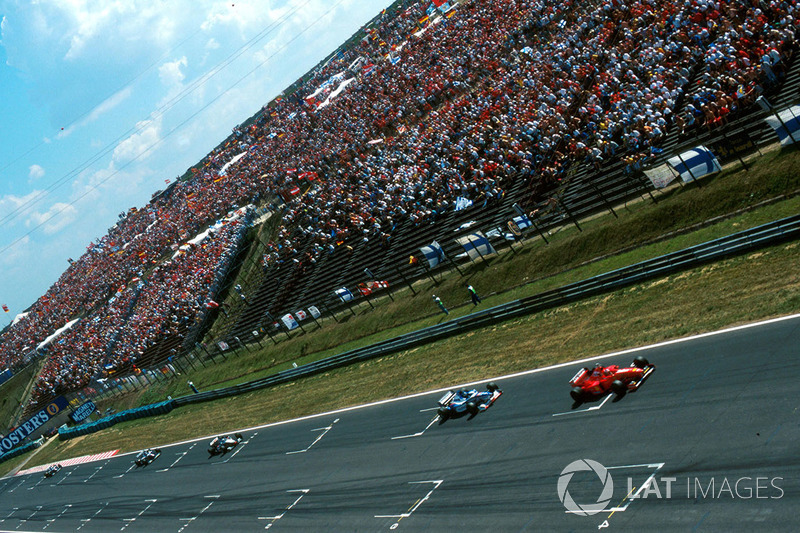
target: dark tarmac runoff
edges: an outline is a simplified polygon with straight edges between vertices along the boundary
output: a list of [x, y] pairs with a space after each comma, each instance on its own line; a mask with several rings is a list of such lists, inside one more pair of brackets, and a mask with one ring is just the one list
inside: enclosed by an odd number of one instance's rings
[[[66, 468], [47, 480], [39, 473], [0, 478], [0, 531], [103, 532], [337, 531], [672, 531], [800, 531], [800, 399], [800, 317], [796, 316], [506, 377], [488, 376], [476, 389], [493, 379], [505, 392], [490, 409], [475, 416], [438, 422], [435, 408], [442, 391], [241, 431], [245, 440], [226, 455], [209, 458], [206, 439], [162, 447], [162, 455], [148, 467], [133, 468], [133, 453]], [[646, 357], [657, 369], [638, 391], [578, 405], [572, 403], [568, 381], [581, 368], [595, 363], [629, 365], [637, 354]]]

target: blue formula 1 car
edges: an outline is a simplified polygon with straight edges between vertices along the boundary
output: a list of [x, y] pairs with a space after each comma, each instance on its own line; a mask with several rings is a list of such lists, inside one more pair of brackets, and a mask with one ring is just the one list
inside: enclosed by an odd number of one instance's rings
[[477, 389], [452, 391], [445, 394], [439, 401], [438, 414], [442, 422], [450, 418], [456, 418], [467, 414], [474, 416], [490, 407], [503, 393], [495, 383], [491, 382], [487, 384], [487, 391], [478, 391]]

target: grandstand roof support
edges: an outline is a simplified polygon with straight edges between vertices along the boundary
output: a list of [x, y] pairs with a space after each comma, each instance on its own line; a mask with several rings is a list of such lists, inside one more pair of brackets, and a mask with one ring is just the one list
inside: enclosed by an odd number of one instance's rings
[[559, 198], [555, 198], [558, 203], [567, 214], [570, 219], [579, 231], [582, 232], [582, 229], [579, 224], [577, 220], [572, 213], [567, 207], [565, 203]]
[[413, 287], [413, 286], [399, 268], [399, 267], [395, 266], [396, 271], [407, 285], [413, 294], [416, 296], [416, 292]]

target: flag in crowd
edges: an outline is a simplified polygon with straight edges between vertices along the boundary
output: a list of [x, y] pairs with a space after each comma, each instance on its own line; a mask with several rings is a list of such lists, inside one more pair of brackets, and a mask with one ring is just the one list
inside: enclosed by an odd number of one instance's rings
[[654, 188], [659, 189], [666, 187], [669, 184], [675, 179], [675, 173], [670, 169], [669, 165], [664, 164], [648, 169], [644, 169], [643, 171], [646, 176], [652, 183]]
[[531, 227], [533, 223], [527, 215], [522, 215], [513, 218], [512, 220], [517, 226], [521, 230]]
[[367, 296], [378, 290], [388, 288], [389, 285], [387, 281], [369, 281], [358, 284], [358, 290], [362, 295]]
[[513, 239], [513, 235], [520, 236], [523, 230], [534, 225], [530, 218], [526, 215], [520, 215], [511, 219], [507, 224], [509, 229], [513, 233], [511, 241]]
[[464, 197], [457, 197], [455, 207], [455, 211], [458, 211], [464, 209], [473, 205], [473, 201], [469, 199]]
[[800, 143], [800, 106], [796, 105], [778, 112], [774, 115], [766, 117], [766, 121], [775, 131], [780, 141], [781, 146], [788, 146], [794, 143]]
[[345, 287], [336, 290], [335, 293], [338, 298], [343, 302], [349, 301], [353, 299], [353, 295], [350, 290]]
[[427, 260], [430, 268], [434, 268], [445, 260], [445, 255], [443, 249], [435, 239], [430, 245], [421, 247], [420, 250]]
[[287, 314], [283, 316], [282, 315], [281, 320], [286, 328], [290, 331], [299, 327], [298, 323], [292, 315], [293, 314]]
[[470, 259], [474, 261], [480, 257], [496, 253], [495, 250], [487, 238], [481, 231], [457, 239], [458, 244], [463, 246]]
[[668, 164], [673, 167], [680, 177], [683, 182], [689, 182], [704, 176], [712, 174], [720, 171], [721, 167], [713, 153], [702, 145], [668, 159]]
[[6, 313], [10, 312], [9, 307], [8, 309], [7, 305], [3, 304], [2, 307], [3, 311]]

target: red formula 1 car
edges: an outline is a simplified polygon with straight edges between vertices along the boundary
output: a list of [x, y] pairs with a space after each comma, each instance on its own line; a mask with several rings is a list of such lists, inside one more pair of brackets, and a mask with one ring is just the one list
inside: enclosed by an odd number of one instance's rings
[[621, 367], [614, 365], [604, 367], [598, 363], [594, 369], [582, 368], [568, 383], [573, 387], [570, 394], [577, 403], [604, 395], [611, 391], [621, 396], [628, 392], [637, 390], [655, 369], [655, 366], [649, 363], [645, 357], [637, 356], [629, 367]]

